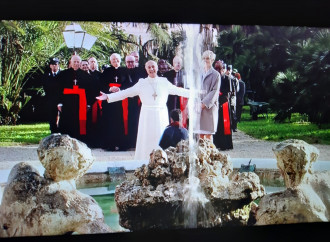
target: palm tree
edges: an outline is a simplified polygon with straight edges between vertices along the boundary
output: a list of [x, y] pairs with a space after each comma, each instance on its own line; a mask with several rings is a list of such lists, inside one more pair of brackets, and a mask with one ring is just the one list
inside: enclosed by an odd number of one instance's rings
[[59, 39], [61, 34], [59, 31], [59, 23], [52, 21], [3, 21], [0, 22], [1, 53], [0, 51], [0, 124], [14, 124], [17, 122], [21, 108], [28, 102], [29, 97], [20, 96], [24, 83], [24, 76], [34, 67], [38, 68], [51, 56], [60, 48], [63, 43]]

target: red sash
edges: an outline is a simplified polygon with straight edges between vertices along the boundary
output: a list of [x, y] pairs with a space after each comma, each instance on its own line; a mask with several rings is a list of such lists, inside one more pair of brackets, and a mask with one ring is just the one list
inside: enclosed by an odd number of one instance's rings
[[[123, 117], [124, 125], [124, 129], [125, 135], [128, 135], [128, 98], [127, 98], [123, 100], [122, 101]], [[111, 83], [110, 82], [109, 87], [121, 87], [121, 84], [117, 83]]]
[[[226, 102], [222, 105], [223, 113], [224, 129], [224, 135], [229, 135], [231, 134], [230, 121], [229, 110], [228, 105], [228, 101]], [[220, 93], [220, 97], [222, 95], [221, 91]]]
[[102, 109], [102, 100], [97, 100], [97, 102], [96, 100], [92, 106], [92, 123], [96, 123], [97, 121], [97, 115], [98, 107], [101, 111]]
[[80, 134], [82, 135], [86, 135], [86, 129], [87, 111], [87, 102], [86, 98], [85, 89], [79, 88], [78, 85], [73, 85], [73, 87], [72, 89], [66, 88], [64, 88], [63, 94], [78, 94], [79, 96], [79, 120]]
[[180, 109], [182, 113], [182, 126], [185, 128], [187, 128], [187, 116], [188, 116], [186, 108], [188, 102], [188, 98], [182, 97], [180, 95]]

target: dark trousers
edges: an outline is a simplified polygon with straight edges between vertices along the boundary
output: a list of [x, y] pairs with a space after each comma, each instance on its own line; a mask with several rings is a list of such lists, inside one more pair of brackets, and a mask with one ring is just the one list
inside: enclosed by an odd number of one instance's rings
[[48, 120], [50, 128], [51, 133], [54, 134], [52, 133], [57, 133], [59, 132], [56, 122], [57, 122], [57, 118], [58, 112], [56, 105], [54, 109], [54, 107], [50, 108], [48, 108]]
[[236, 110], [236, 106], [231, 106], [231, 126], [233, 130], [237, 129], [237, 121]]
[[241, 121], [241, 117], [243, 106], [244, 105], [237, 105], [236, 110], [236, 114], [237, 122], [240, 122]]

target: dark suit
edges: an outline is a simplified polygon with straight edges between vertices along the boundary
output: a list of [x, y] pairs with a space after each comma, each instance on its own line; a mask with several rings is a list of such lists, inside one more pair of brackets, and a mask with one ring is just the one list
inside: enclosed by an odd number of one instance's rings
[[46, 96], [46, 104], [49, 124], [51, 133], [56, 133], [58, 132], [58, 128], [56, 123], [57, 121], [58, 110], [57, 105], [59, 103], [60, 93], [60, 83], [58, 78], [57, 78], [60, 71], [56, 73], [52, 73], [52, 71], [47, 71], [44, 75], [42, 79], [43, 88], [45, 92]]
[[236, 112], [237, 122], [240, 122], [241, 120], [241, 116], [242, 110], [244, 103], [245, 87], [245, 83], [241, 80], [239, 80], [239, 92], [238, 90], [237, 95]]

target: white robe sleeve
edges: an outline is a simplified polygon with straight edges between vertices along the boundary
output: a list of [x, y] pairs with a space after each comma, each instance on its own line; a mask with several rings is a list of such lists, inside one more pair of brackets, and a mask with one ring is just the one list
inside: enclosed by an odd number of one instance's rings
[[184, 88], [178, 87], [174, 85], [167, 80], [166, 81], [168, 86], [168, 90], [170, 95], [175, 95], [182, 96], [188, 98], [189, 98], [190, 92], [189, 90]]
[[121, 91], [119, 91], [115, 93], [107, 94], [107, 101], [108, 103], [113, 102], [119, 101], [124, 99], [128, 97], [133, 97], [139, 95], [140, 87], [139, 89], [140, 83], [140, 79], [135, 85], [131, 87]]

